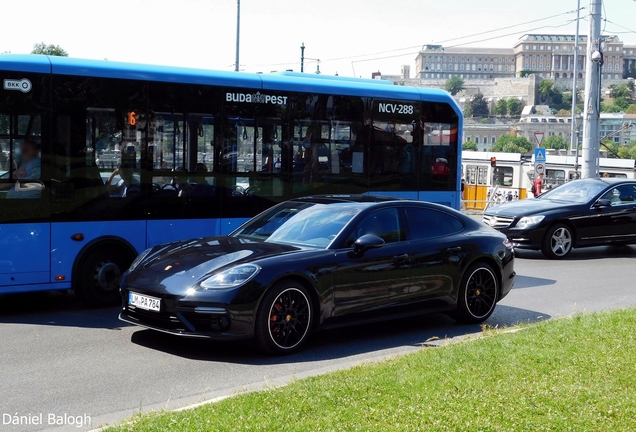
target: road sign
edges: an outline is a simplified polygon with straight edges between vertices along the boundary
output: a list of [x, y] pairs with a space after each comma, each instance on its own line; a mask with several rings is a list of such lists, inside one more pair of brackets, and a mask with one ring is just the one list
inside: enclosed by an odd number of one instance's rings
[[545, 163], [546, 161], [546, 149], [542, 148], [535, 148], [534, 151], [534, 162], [535, 164], [540, 163]]
[[544, 163], [535, 163], [534, 167], [535, 173], [535, 177], [541, 174], [545, 173], [545, 167]]
[[541, 145], [543, 140], [544, 134], [543, 132], [535, 132], [534, 135], [536, 141], [538, 146], [540, 147]]

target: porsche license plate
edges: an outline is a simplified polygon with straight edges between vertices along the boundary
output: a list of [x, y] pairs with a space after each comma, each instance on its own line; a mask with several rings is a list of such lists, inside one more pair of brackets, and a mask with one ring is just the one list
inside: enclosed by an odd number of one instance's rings
[[152, 311], [160, 311], [161, 299], [147, 296], [132, 292], [129, 292], [129, 300], [128, 304], [139, 308]]

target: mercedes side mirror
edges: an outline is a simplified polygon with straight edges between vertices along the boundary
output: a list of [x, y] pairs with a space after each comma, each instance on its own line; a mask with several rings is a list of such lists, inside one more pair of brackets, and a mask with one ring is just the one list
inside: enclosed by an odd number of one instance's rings
[[358, 238], [355, 242], [353, 247], [356, 254], [362, 254], [368, 250], [382, 247], [386, 243], [383, 239], [373, 234], [365, 234]]
[[611, 200], [601, 198], [597, 200], [594, 205], [595, 208], [599, 208], [610, 207], [612, 203], [611, 204]]

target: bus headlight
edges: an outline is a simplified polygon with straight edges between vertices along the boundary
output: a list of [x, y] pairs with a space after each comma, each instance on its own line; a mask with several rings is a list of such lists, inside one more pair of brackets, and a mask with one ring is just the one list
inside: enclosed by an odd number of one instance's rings
[[524, 229], [531, 228], [539, 224], [545, 217], [546, 216], [541, 215], [534, 215], [536, 216], [531, 216], [523, 217], [519, 220], [516, 226], [516, 227], [520, 229]]

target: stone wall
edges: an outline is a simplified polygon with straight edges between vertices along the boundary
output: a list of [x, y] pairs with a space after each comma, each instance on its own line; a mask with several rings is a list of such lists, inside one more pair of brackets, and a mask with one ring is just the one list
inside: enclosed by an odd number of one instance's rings
[[[540, 79], [536, 75], [532, 75], [524, 78], [499, 78], [483, 80], [466, 79], [464, 84], [465, 90], [454, 96], [457, 100], [468, 99], [481, 92], [486, 99], [493, 99], [493, 103], [498, 99], [515, 97], [521, 99], [524, 105], [534, 105], [538, 100], [538, 83]], [[443, 88], [447, 79], [405, 79], [399, 76], [383, 76], [382, 79], [387, 79], [399, 85], [404, 85], [420, 87]]]

